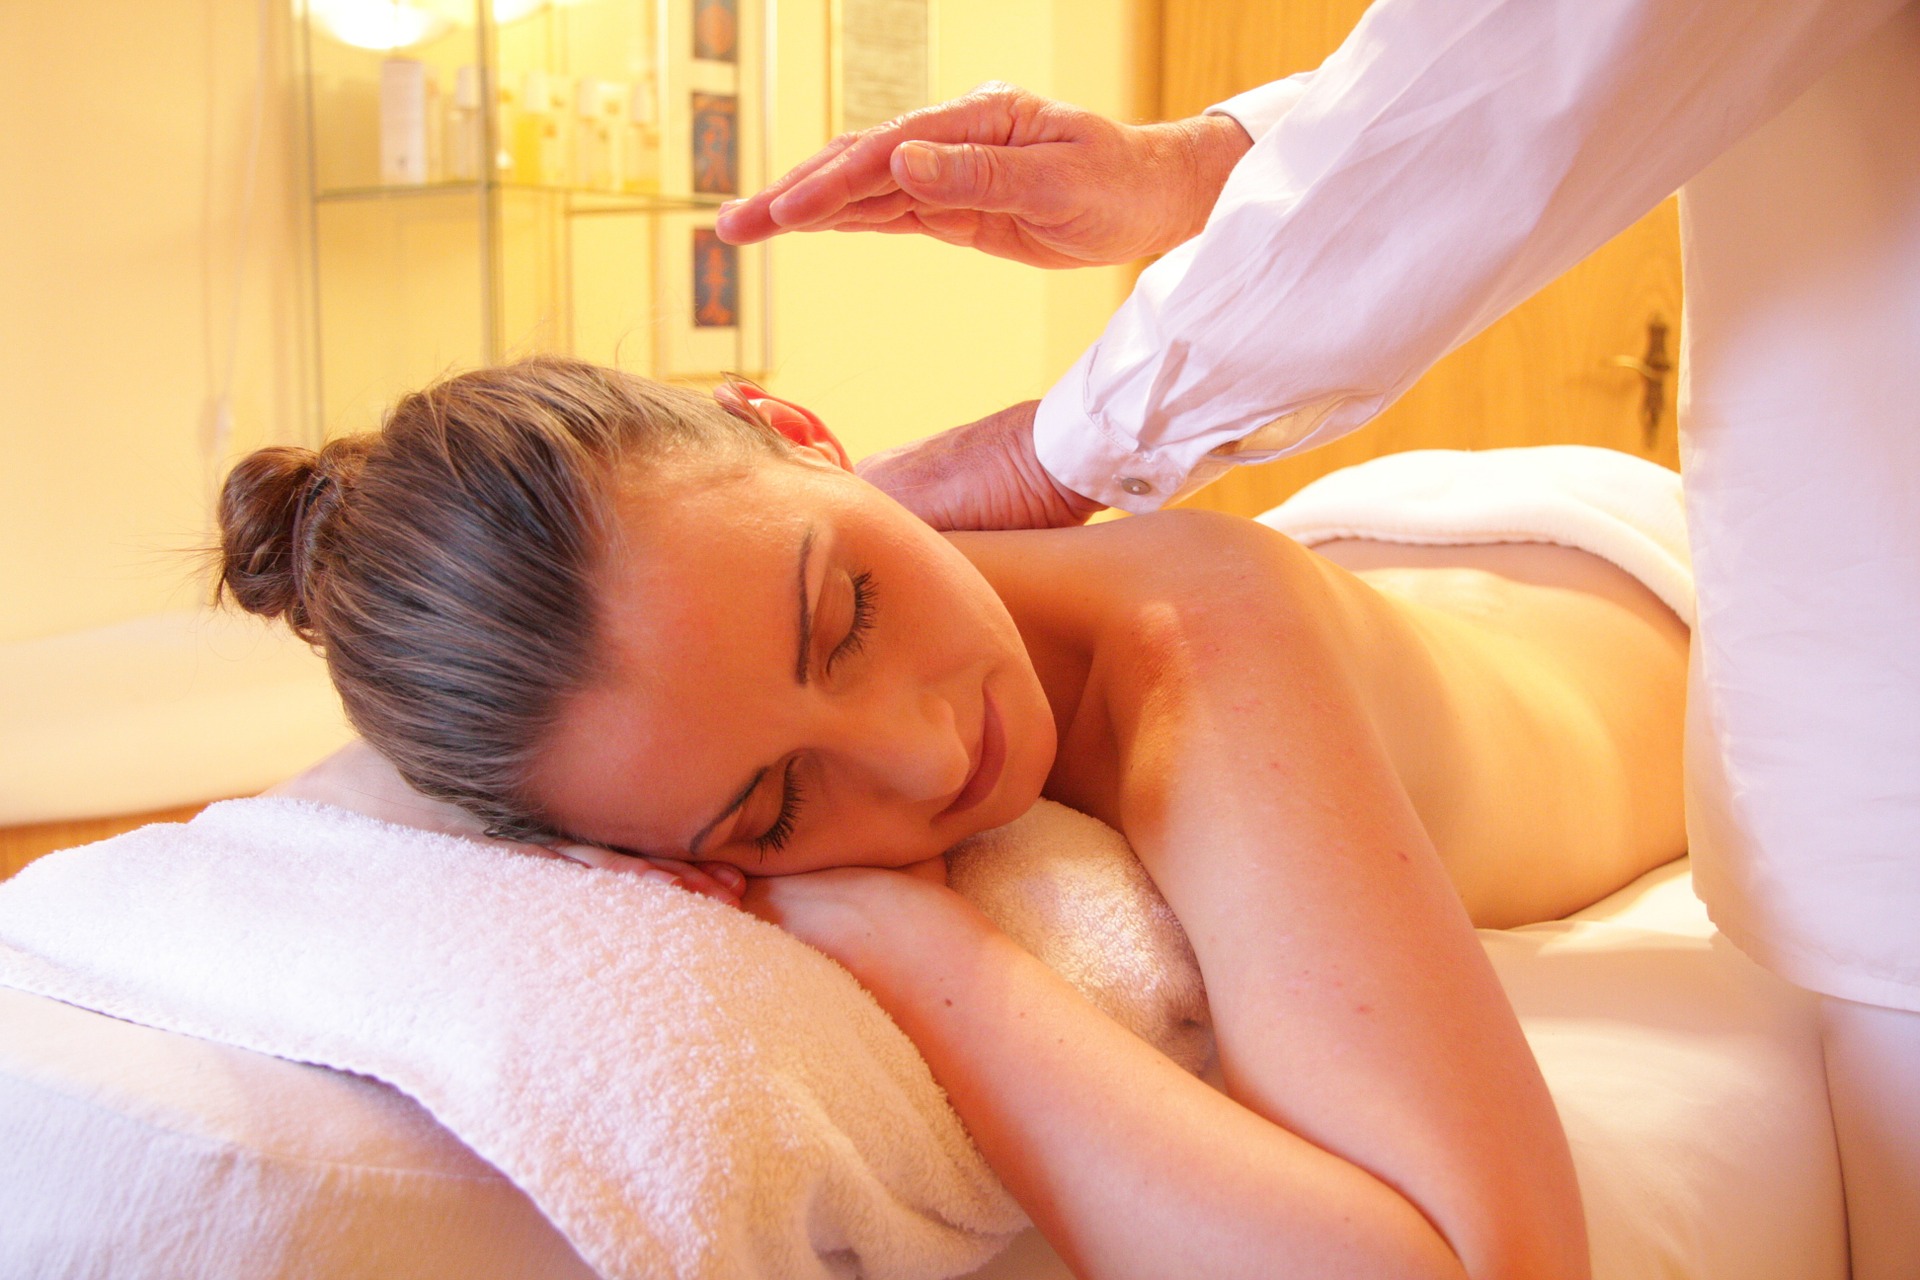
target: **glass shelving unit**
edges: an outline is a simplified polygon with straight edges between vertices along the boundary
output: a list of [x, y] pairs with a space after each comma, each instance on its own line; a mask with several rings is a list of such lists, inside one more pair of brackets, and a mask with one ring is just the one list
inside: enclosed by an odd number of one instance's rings
[[699, 379], [768, 366], [765, 253], [722, 245], [711, 230], [717, 205], [764, 183], [767, 22], [766, 0], [296, 0], [308, 144], [319, 422], [326, 431], [370, 427], [393, 398], [448, 372], [539, 351], [565, 352], [668, 379]]

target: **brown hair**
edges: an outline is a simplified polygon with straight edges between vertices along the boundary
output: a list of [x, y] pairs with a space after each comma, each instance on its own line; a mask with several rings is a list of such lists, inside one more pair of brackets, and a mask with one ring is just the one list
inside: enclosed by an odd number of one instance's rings
[[571, 359], [541, 357], [452, 377], [400, 400], [377, 432], [335, 439], [319, 450], [273, 446], [248, 455], [228, 475], [220, 498], [221, 564], [217, 590], [251, 613], [283, 618], [322, 653], [353, 726], [420, 792], [459, 804], [480, 818], [494, 835], [527, 839], [556, 834], [527, 795], [534, 758], [568, 698], [597, 674], [595, 567], [609, 540], [624, 468], [668, 456], [779, 451], [775, 433], [705, 395]]

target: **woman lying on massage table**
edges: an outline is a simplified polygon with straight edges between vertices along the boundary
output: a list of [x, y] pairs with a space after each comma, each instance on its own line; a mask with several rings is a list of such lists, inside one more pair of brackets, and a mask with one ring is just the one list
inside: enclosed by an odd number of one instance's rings
[[[1560, 917], [1683, 851], [1679, 757], [1686, 629], [1644, 586], [1596, 556], [1549, 545], [1425, 548], [1347, 541], [1313, 553], [1253, 521], [1185, 511], [1051, 532], [937, 534], [849, 471], [843, 451], [810, 412], [741, 386], [707, 397], [577, 362], [546, 359], [459, 376], [400, 402], [380, 434], [257, 452], [237, 466], [223, 493], [224, 586], [250, 611], [282, 617], [323, 648], [354, 725], [418, 792], [457, 804], [495, 835], [551, 844], [582, 860], [658, 868], [765, 917], [843, 962], [914, 1040], [995, 1170], [1076, 1273], [1088, 1276], [1583, 1276], [1588, 1258], [1574, 1169], [1548, 1093], [1472, 929]], [[940, 853], [968, 835], [1012, 820], [1045, 794], [1122, 830], [1189, 934], [1208, 988], [1226, 1094], [1216, 1093], [1109, 1020], [942, 883]]]

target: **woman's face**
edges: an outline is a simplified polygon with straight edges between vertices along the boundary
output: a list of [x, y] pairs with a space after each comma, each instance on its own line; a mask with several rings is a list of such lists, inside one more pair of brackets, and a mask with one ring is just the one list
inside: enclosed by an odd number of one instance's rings
[[871, 486], [814, 455], [799, 453], [728, 467], [681, 463], [624, 495], [620, 537], [599, 575], [604, 677], [570, 701], [536, 771], [535, 798], [555, 825], [577, 839], [637, 853], [734, 864], [750, 874], [784, 874], [841, 865], [902, 866], [940, 854], [962, 838], [1019, 817], [1038, 797], [1056, 752], [1054, 719], [1014, 623], [990, 585], [949, 542]]

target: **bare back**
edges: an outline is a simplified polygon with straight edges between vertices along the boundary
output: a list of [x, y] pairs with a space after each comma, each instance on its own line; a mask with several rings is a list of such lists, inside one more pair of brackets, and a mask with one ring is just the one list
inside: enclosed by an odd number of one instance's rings
[[1431, 835], [1476, 924], [1498, 927], [1567, 915], [1685, 850], [1680, 767], [1689, 629], [1643, 584], [1612, 564], [1583, 551], [1554, 545], [1420, 546], [1349, 540], [1321, 544], [1314, 553], [1351, 572], [1334, 590], [1352, 595], [1369, 644], [1356, 649], [1363, 685], [1374, 693], [1373, 714]]
[[[1685, 850], [1679, 777], [1688, 630], [1648, 589], [1616, 566], [1580, 550], [1542, 544], [1428, 547], [1345, 539], [1306, 552], [1280, 534], [1249, 522], [1216, 518], [1207, 531], [1214, 592], [1247, 602], [1286, 592], [1333, 629], [1355, 691], [1475, 924], [1492, 928], [1557, 917], [1579, 909]], [[1089, 693], [1100, 681], [1103, 651], [1125, 650], [1142, 610], [1183, 588], [1195, 549], [1191, 530], [1163, 515], [1053, 533], [964, 535], [959, 544], [993, 581], [1020, 625], [1059, 717], [1062, 761], [1049, 794], [1121, 826], [1107, 806], [1114, 735]], [[1214, 600], [1206, 625], [1235, 626], [1235, 599]], [[1278, 639], [1271, 656], [1277, 667], [1293, 659]], [[1315, 571], [1303, 574], [1283, 567], [1304, 561]]]

